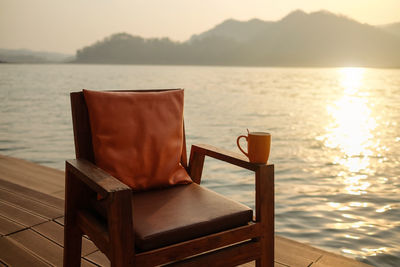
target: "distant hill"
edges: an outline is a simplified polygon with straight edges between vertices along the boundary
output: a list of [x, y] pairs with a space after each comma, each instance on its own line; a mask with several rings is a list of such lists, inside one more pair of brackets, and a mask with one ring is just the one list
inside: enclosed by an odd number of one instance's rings
[[379, 26], [381, 29], [389, 33], [397, 36], [400, 37], [400, 22], [396, 23], [395, 23], [383, 25]]
[[261, 35], [268, 31], [274, 23], [272, 22], [263, 21], [258, 19], [253, 19], [245, 22], [229, 19], [220, 24], [216, 26], [212, 29], [198, 35], [194, 35], [190, 38], [189, 43], [194, 41], [212, 37], [222, 37], [234, 40], [238, 42], [246, 42], [256, 38]]
[[26, 49], [0, 49], [0, 61], [11, 63], [62, 63], [74, 60], [74, 56], [66, 54], [58, 53], [46, 52], [38, 51], [34, 51]]
[[397, 25], [379, 27], [360, 23], [348, 17], [333, 14], [326, 11], [308, 13], [298, 10], [289, 14], [281, 20], [274, 22], [255, 19], [243, 22], [230, 19], [201, 34], [193, 35], [187, 42], [174, 42], [167, 38], [159, 39], [146, 39], [124, 33], [115, 34], [91, 45], [77, 51], [75, 62], [82, 63], [146, 64], [180, 64], [215, 65], [272, 66], [354, 66], [377, 67], [400, 67], [400, 36], [394, 34]]

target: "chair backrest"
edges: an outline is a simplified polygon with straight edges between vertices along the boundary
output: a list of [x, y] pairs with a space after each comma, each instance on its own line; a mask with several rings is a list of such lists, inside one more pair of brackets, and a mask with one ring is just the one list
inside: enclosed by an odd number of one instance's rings
[[[76, 158], [82, 158], [94, 163], [95, 163], [94, 157], [94, 153], [92, 143], [92, 137], [91, 133], [89, 116], [87, 107], [84, 96], [82, 91], [78, 92], [73, 92], [70, 94], [73, 128], [74, 135], [75, 149]], [[181, 159], [181, 163], [183, 167], [187, 169], [187, 156], [186, 147], [185, 130], [183, 126], [183, 145]], [[163, 91], [178, 90], [176, 89], [159, 89], [155, 90], [136, 90], [122, 91], [125, 92], [159, 92]], [[119, 90], [115, 92], [123, 92]]]

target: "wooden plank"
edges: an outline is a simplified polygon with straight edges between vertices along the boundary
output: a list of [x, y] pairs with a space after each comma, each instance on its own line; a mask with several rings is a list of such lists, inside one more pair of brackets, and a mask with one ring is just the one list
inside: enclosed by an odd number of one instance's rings
[[302, 256], [298, 254], [289, 254], [284, 251], [277, 251], [276, 256], [277, 263], [278, 262], [288, 266], [295, 267], [307, 267], [312, 265], [313, 263], [313, 261]]
[[27, 198], [32, 199], [56, 208], [62, 210], [64, 209], [64, 203], [63, 199], [57, 198], [25, 187], [3, 180], [0, 179], [0, 187], [1, 189], [9, 191], [13, 193], [21, 195]]
[[53, 193], [52, 192], [52, 196], [56, 197], [60, 199], [64, 199], [65, 197], [65, 191], [64, 189]]
[[30, 252], [19, 246], [16, 243], [9, 239], [1, 236], [0, 241], [0, 258], [2, 262], [9, 266], [39, 266], [37, 267], [44, 266], [49, 266], [44, 261], [30, 253]]
[[[234, 266], [248, 262], [260, 257], [260, 249], [261, 247], [259, 242], [255, 242], [249, 241], [250, 242], [240, 244], [211, 252], [211, 253], [202, 254], [186, 260], [174, 263], [167, 265], [168, 266], [183, 266], [188, 267], [193, 266], [193, 267], [210, 265], [217, 266]], [[137, 265], [142, 266], [141, 263]], [[144, 265], [147, 263], [143, 263], [143, 267]]]
[[63, 248], [46, 238], [31, 230], [23, 230], [25, 231], [18, 232], [9, 236], [9, 238], [16, 242], [21, 246], [28, 250], [32, 253], [37, 256], [44, 261], [51, 265], [58, 266], [63, 266]]
[[[33, 257], [33, 260], [39, 260], [42, 264], [47, 266], [45, 263], [57, 266], [62, 266], [62, 247], [54, 243], [50, 240], [30, 230], [26, 230], [7, 236], [13, 241], [0, 242], [0, 260], [12, 266], [40, 266], [40, 264], [34, 265], [33, 263], [24, 261], [25, 264], [17, 265], [18, 261], [17, 257], [23, 256], [23, 258], [27, 258]], [[95, 247], [89, 240], [85, 239], [88, 245], [87, 250], [89, 252], [97, 251]], [[89, 261], [82, 259], [81, 266], [91, 267], [96, 266]], [[7, 249], [12, 249], [12, 254], [7, 256], [2, 254], [3, 247]], [[57, 225], [54, 221], [49, 223]], [[15, 251], [15, 246], [20, 251]], [[6, 238], [2, 237], [0, 241]], [[62, 226], [60, 226], [62, 230]]]
[[62, 190], [64, 187], [64, 174], [62, 171], [47, 167], [23, 160], [5, 156], [0, 154], [0, 179], [6, 180], [19, 185], [28, 187], [34, 190], [45, 193], [50, 194], [54, 192]]
[[64, 216], [54, 219], [53, 220], [57, 223], [63, 226], [64, 226]]
[[279, 263], [291, 266], [308, 266], [313, 263], [317, 261], [322, 255], [321, 251], [313, 248], [313, 247], [282, 237], [276, 235], [275, 240], [275, 246], [276, 250], [275, 255], [275, 261], [279, 262]]
[[370, 265], [365, 264], [361, 262], [339, 255], [338, 255], [331, 253], [326, 252], [323, 255], [317, 262], [311, 265], [313, 267], [333, 267], [337, 266], [346, 267], [370, 267]]
[[27, 227], [29, 227], [46, 221], [47, 220], [43, 218], [29, 212], [25, 210], [23, 210], [15, 206], [9, 204], [0, 200], [0, 215], [7, 218], [12, 220]]
[[[60, 225], [53, 221], [48, 222], [44, 223], [32, 227], [32, 231], [33, 230], [38, 233], [54, 242], [63, 247], [64, 245], [64, 228]], [[85, 256], [94, 252], [98, 250], [96, 246], [91, 241], [86, 238], [82, 238], [82, 256]]]
[[101, 251], [97, 251], [93, 253], [86, 256], [85, 255], [85, 259], [86, 259], [98, 265], [102, 266], [107, 267], [111, 266], [111, 264], [109, 260], [106, 256], [107, 255], [103, 254]]
[[0, 199], [4, 201], [24, 209], [28, 211], [31, 211], [38, 215], [39, 215], [45, 218], [51, 219], [59, 217], [65, 214], [62, 210], [61, 210], [33, 200], [28, 198], [26, 198], [2, 189], [0, 189]]
[[81, 267], [96, 267], [99, 266], [83, 258], [81, 260]]
[[2, 216], [0, 216], [0, 236], [2, 236], [10, 234], [21, 230], [25, 228], [24, 226], [18, 223], [8, 219]]
[[[257, 262], [253, 261], [245, 264], [240, 265], [240, 267], [255, 267], [256, 265], [256, 263]], [[274, 262], [274, 267], [291, 267], [287, 265], [286, 265], [276, 262]]]
[[[300, 266], [315, 266], [312, 264], [308, 262], [310, 261], [303, 261], [305, 260], [300, 258], [299, 261], [300, 262], [294, 262], [296, 261], [294, 260], [291, 261], [296, 263], [292, 263], [292, 265], [289, 265], [281, 263], [277, 261], [274, 262], [274, 267], [283, 267]], [[239, 266], [243, 267], [252, 267], [256, 266], [256, 262], [254, 260], [253, 262], [252, 262], [247, 263]], [[276, 253], [281, 253], [281, 252], [277, 250], [279, 249], [275, 249], [275, 255], [278, 254]], [[275, 256], [275, 260], [277, 257]], [[308, 264], [310, 265], [307, 265]]]

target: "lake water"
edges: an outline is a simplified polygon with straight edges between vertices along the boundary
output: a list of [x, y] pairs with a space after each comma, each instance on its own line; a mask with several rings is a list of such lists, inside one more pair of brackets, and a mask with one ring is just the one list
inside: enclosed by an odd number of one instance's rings
[[[97, 90], [110, 89], [185, 88], [185, 119], [188, 148], [195, 143], [205, 143], [239, 152], [236, 146], [236, 136], [246, 133], [246, 127], [251, 131], [268, 131], [273, 135], [270, 162], [275, 164], [276, 194], [276, 233], [281, 235], [378, 266], [400, 266], [400, 70], [343, 68], [320, 68], [314, 69], [171, 66], [89, 65], [19, 65], [1, 64], [0, 72], [0, 153], [56, 168], [63, 169], [65, 159], [74, 157], [69, 97], [69, 92], [84, 88]], [[206, 159], [203, 177], [204, 185], [253, 207], [254, 203], [254, 177], [251, 173], [218, 161]]]

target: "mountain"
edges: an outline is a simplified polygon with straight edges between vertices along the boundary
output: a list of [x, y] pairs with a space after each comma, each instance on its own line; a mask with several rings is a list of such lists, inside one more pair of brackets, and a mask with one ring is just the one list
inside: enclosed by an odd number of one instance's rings
[[34, 51], [26, 49], [0, 49], [0, 61], [4, 62], [15, 63], [62, 63], [73, 60], [75, 56], [66, 54], [49, 52], [38, 51]]
[[362, 24], [344, 16], [339, 16], [325, 11], [321, 11], [308, 14], [301, 11], [295, 11], [276, 23], [268, 32], [260, 36], [249, 45], [249, 52], [248, 56], [261, 64], [267, 61], [272, 65], [309, 66], [357, 66], [380, 67], [400, 67], [400, 38], [395, 37], [371, 25]]
[[273, 24], [273, 22], [264, 21], [257, 19], [253, 19], [245, 22], [229, 19], [220, 24], [216, 26], [212, 29], [198, 35], [193, 35], [189, 41], [192, 42], [194, 41], [217, 36], [235, 40], [235, 41], [240, 42], [245, 42], [253, 39], [267, 31], [268, 31]]
[[396, 36], [400, 37], [400, 22], [396, 23], [395, 23], [383, 25], [379, 26], [381, 29], [387, 32]]
[[192, 36], [187, 42], [174, 42], [167, 38], [157, 39], [146, 39], [124, 33], [115, 34], [90, 46], [85, 47], [77, 51], [76, 63], [152, 64], [180, 64], [215, 65], [272, 66], [300, 66], [323, 67], [359, 66], [370, 67], [400, 67], [400, 37], [389, 32], [388, 29], [396, 29], [395, 25], [385, 28], [360, 23], [350, 18], [325, 11], [306, 13], [298, 9], [278, 21], [272, 22], [255, 19], [243, 22], [230, 19], [205, 32]]

